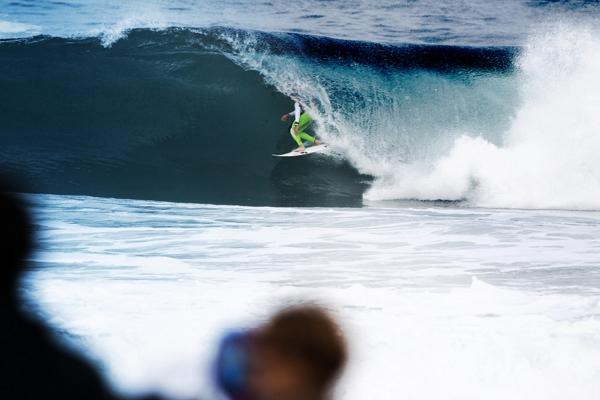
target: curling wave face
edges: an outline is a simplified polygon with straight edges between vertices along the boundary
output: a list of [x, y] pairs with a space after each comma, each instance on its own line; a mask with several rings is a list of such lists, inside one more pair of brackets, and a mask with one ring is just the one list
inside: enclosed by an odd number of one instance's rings
[[[370, 178], [341, 159], [313, 157], [291, 162], [272, 160], [270, 153], [289, 150], [293, 144], [279, 116], [290, 109], [290, 100], [285, 96], [293, 90], [301, 94], [318, 123], [315, 131], [350, 155], [370, 141], [369, 155], [377, 157], [377, 148], [392, 140], [397, 153], [380, 157], [397, 158], [407, 155], [413, 142], [427, 142], [427, 137], [418, 137], [406, 128], [398, 136], [394, 130], [377, 137], [390, 122], [378, 117], [386, 115], [395, 118], [394, 125], [420, 123], [419, 129], [434, 138], [447, 113], [457, 111], [451, 105], [423, 119], [422, 106], [438, 107], [463, 91], [466, 103], [458, 112], [469, 114], [479, 99], [468, 98], [490, 79], [471, 81], [470, 75], [476, 70], [495, 80], [509, 68], [512, 51], [445, 47], [411, 46], [397, 47], [288, 34], [269, 34], [216, 28], [207, 30], [172, 29], [130, 31], [127, 37], [105, 47], [99, 38], [69, 39], [46, 37], [1, 42], [0, 86], [10, 101], [0, 111], [3, 127], [1, 158], [4, 170], [26, 173], [34, 191], [42, 192], [216, 203], [268, 205], [360, 205]], [[425, 89], [442, 91], [434, 100], [420, 94]], [[397, 100], [397, 91], [409, 83], [404, 96]], [[470, 115], [468, 123], [482, 125], [476, 115]], [[401, 99], [413, 97], [410, 109]]]
[[[136, 30], [109, 44], [101, 38], [67, 39], [44, 37], [0, 42], [0, 86], [11, 100], [0, 111], [4, 124], [0, 154], [4, 170], [25, 171], [34, 191], [209, 203], [271, 205], [358, 206], [365, 200], [451, 200], [479, 206], [598, 209], [600, 173], [595, 156], [600, 148], [596, 133], [600, 124], [593, 105], [599, 103], [593, 90], [599, 43], [592, 30], [562, 26], [531, 38], [524, 48], [377, 44], [295, 34], [254, 32], [227, 28]], [[290, 93], [298, 93], [317, 122], [314, 132], [333, 145], [340, 156], [275, 161], [269, 153], [289, 150], [293, 144], [279, 115], [290, 110]]]

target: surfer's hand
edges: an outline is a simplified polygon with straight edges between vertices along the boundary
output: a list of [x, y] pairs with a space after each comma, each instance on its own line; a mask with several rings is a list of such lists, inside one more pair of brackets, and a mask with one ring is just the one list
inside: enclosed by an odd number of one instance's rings
[[299, 125], [298, 123], [294, 123], [294, 126], [293, 124], [292, 128], [294, 132], [295, 133], [297, 134], [299, 130]]
[[287, 121], [289, 116], [288, 114], [284, 114], [283, 116], [282, 114], [281, 120], [283, 121]]

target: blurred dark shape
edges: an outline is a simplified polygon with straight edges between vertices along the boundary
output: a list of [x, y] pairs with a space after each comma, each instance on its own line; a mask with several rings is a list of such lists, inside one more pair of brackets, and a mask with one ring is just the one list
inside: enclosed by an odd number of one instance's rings
[[0, 289], [0, 318], [2, 322], [0, 333], [0, 398], [9, 400], [46, 399], [115, 399], [120, 398], [108, 389], [98, 373], [85, 361], [66, 348], [59, 346], [46, 326], [26, 315], [21, 309], [18, 293], [19, 278], [26, 269], [27, 259], [32, 252], [34, 240], [34, 226], [23, 196], [14, 193], [17, 189], [4, 183], [0, 183], [0, 258], [1, 262]]
[[29, 214], [26, 210], [22, 199], [15, 194], [3, 192], [4, 188], [2, 186], [0, 196], [0, 254], [2, 266], [0, 272], [1, 304], [3, 312], [16, 310], [16, 287], [19, 276], [25, 260], [31, 252], [33, 241], [32, 226]]
[[340, 329], [332, 318], [322, 308], [315, 306], [297, 306], [281, 310], [265, 324], [252, 331], [227, 335], [222, 342], [217, 360], [217, 381], [225, 394], [232, 400], [324, 400], [330, 397], [332, 388], [343, 369], [347, 359], [347, 349], [345, 340]]

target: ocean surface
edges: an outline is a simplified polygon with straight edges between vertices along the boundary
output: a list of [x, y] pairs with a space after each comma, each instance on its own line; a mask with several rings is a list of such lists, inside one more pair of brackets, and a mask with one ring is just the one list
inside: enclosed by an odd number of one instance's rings
[[[120, 392], [158, 390], [176, 398], [215, 398], [207, 373], [214, 346], [223, 330], [256, 323], [283, 304], [313, 300], [326, 305], [340, 320], [352, 342], [352, 362], [337, 394], [340, 399], [599, 399], [600, 391], [600, 241], [600, 3], [588, 1], [233, 1], [1, 1], [0, 6], [0, 163], [1, 170], [27, 182], [41, 231], [33, 272], [23, 281], [23, 295], [29, 310], [49, 322], [58, 335], [96, 363]], [[332, 153], [281, 161], [270, 156], [295, 146], [280, 115], [292, 109], [291, 93], [300, 97], [315, 120], [312, 132], [331, 145]]]

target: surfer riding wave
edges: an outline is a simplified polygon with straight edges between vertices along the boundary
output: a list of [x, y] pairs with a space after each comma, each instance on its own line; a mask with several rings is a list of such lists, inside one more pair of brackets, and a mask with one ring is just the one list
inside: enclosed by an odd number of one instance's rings
[[313, 120], [309, 114], [304, 109], [304, 108], [296, 98], [291, 98], [295, 101], [294, 106], [294, 110], [289, 113], [284, 114], [281, 118], [282, 121], [286, 121], [293, 116], [294, 120], [290, 128], [290, 133], [294, 141], [298, 144], [298, 148], [293, 151], [301, 152], [305, 151], [304, 141], [306, 141], [318, 145], [322, 143], [319, 140], [305, 132], [305, 131], [311, 124]]

